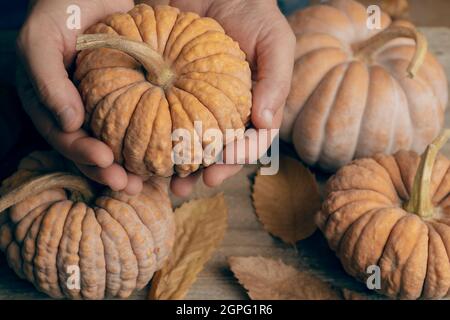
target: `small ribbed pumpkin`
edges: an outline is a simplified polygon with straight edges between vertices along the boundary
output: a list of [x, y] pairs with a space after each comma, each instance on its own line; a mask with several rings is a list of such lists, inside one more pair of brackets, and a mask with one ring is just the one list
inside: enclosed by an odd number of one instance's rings
[[432, 54], [427, 53], [427, 41], [410, 23], [400, 20], [392, 23], [389, 17], [381, 11], [380, 29], [371, 29], [367, 27], [368, 14], [364, 6], [352, 0], [332, 0], [323, 4], [307, 8], [289, 17], [290, 24], [297, 37], [296, 59], [291, 90], [287, 103], [281, 133], [282, 138], [293, 143], [300, 158], [310, 165], [315, 165], [327, 171], [334, 171], [355, 158], [367, 157], [379, 153], [392, 154], [399, 150], [411, 150], [421, 153], [442, 129], [448, 99], [447, 82], [444, 70]]
[[400, 151], [392, 155], [379, 154], [371, 158], [359, 159], [340, 169], [327, 185], [327, 194], [321, 210], [317, 215], [317, 224], [327, 239], [331, 249], [335, 251], [346, 271], [364, 283], [372, 273], [367, 273], [368, 267], [374, 265], [380, 267], [381, 285], [378, 291], [390, 297], [401, 299], [438, 299], [450, 296], [450, 159], [437, 153], [450, 136], [450, 129], [446, 131], [430, 144], [422, 156], [412, 151]]
[[[174, 171], [181, 176], [185, 176], [197, 170], [201, 165], [208, 166], [214, 162], [214, 158], [205, 159], [203, 151], [206, 147], [220, 144], [217, 155], [228, 141], [216, 141], [203, 135], [208, 128], [224, 133], [228, 129], [244, 129], [249, 121], [252, 101], [251, 88], [251, 72], [244, 53], [236, 42], [226, 35], [222, 27], [215, 20], [188, 12], [182, 12], [170, 6], [158, 6], [154, 8], [141, 3], [127, 13], [117, 13], [109, 16], [86, 31], [87, 35], [79, 36], [76, 49], [83, 50], [78, 56], [75, 77], [82, 98], [85, 104], [87, 124], [93, 135], [111, 147], [117, 162], [124, 165], [130, 172], [146, 177], [151, 175], [170, 176]], [[190, 133], [190, 141], [182, 148], [187, 155], [181, 155], [189, 161], [174, 163], [172, 151], [179, 141], [173, 141], [172, 135], [178, 128]], [[195, 121], [201, 124], [203, 133], [195, 125]]]
[[106, 190], [98, 190], [85, 178], [74, 172], [74, 167], [55, 152], [35, 152], [21, 161], [17, 172], [3, 182], [0, 191], [0, 249], [6, 253], [8, 263], [18, 276], [33, 283], [36, 288], [54, 298], [87, 299], [98, 299], [115, 297], [126, 298], [135, 290], [144, 288], [148, 283], [156, 271], [160, 269], [170, 253], [175, 238], [175, 225], [167, 185], [162, 178], [155, 178], [145, 184], [142, 193], [133, 197], [123, 193]]

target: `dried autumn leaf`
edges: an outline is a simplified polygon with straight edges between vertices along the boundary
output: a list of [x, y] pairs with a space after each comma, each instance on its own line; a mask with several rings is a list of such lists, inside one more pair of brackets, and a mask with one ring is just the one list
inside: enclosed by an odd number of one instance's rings
[[299, 270], [280, 261], [261, 257], [230, 257], [229, 261], [231, 269], [236, 277], [248, 292], [249, 297], [253, 300], [340, 300], [342, 296], [327, 283], [312, 274], [308, 272]]
[[255, 179], [253, 194], [253, 203], [258, 217], [267, 231], [280, 238], [285, 242], [293, 244], [312, 235], [316, 229], [314, 218], [315, 213], [320, 209], [320, 197], [318, 185], [312, 173], [299, 162], [289, 157], [280, 157], [280, 169], [277, 174], [271, 176], [258, 174]]
[[172, 300], [183, 299], [191, 286], [195, 281], [198, 274], [203, 268], [205, 263], [209, 260], [215, 250], [223, 239], [227, 225], [227, 208], [223, 194], [219, 194], [210, 198], [193, 200], [184, 204], [179, 208], [175, 210], [176, 230], [176, 236], [175, 243], [172, 254], [164, 268], [159, 271], [154, 277], [149, 295], [149, 299], [168, 300]]

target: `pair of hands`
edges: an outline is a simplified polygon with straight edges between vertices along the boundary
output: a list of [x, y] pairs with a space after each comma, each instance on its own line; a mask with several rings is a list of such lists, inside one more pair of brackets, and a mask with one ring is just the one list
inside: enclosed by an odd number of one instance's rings
[[[119, 11], [126, 12], [134, 6], [133, 0], [57, 0], [35, 0], [27, 20], [22, 28], [17, 42], [18, 52], [23, 62], [18, 71], [18, 90], [24, 107], [38, 131], [55, 149], [75, 163], [81, 172], [90, 178], [115, 190], [123, 190], [130, 194], [140, 193], [143, 181], [137, 176], [129, 173], [122, 167], [114, 162], [112, 151], [106, 144], [90, 136], [81, 128], [84, 120], [84, 108], [80, 95], [69, 77], [67, 70], [72, 64], [76, 55], [75, 45], [77, 35], [81, 34], [86, 28], [108, 15]], [[295, 38], [286, 20], [278, 8], [275, 0], [199, 0], [195, 1], [173, 0], [169, 3], [183, 11], [190, 11], [216, 19], [231, 37], [238, 41], [252, 68], [254, 80], [253, 95], [252, 124], [257, 128], [279, 128], [282, 120], [284, 103], [289, 92], [294, 58]], [[206, 185], [213, 187], [218, 185], [241, 169], [241, 165], [215, 164], [203, 170], [203, 179]], [[171, 181], [171, 189], [177, 196], [187, 196], [202, 173], [197, 173], [185, 178], [173, 177]], [[76, 3], [81, 9], [81, 30], [71, 30], [66, 27], [67, 7]]]

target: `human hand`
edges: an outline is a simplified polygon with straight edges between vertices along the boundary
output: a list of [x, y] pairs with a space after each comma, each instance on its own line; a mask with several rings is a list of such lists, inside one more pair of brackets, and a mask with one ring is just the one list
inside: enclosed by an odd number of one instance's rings
[[[115, 190], [123, 190], [131, 194], [139, 193], [142, 188], [142, 179], [127, 172], [119, 165], [114, 163], [113, 154], [110, 148], [102, 142], [89, 136], [81, 127], [84, 120], [84, 107], [80, 96], [76, 88], [70, 79], [66, 70], [72, 63], [76, 55], [75, 44], [77, 35], [82, 33], [88, 27], [107, 15], [119, 11], [129, 11], [134, 5], [133, 0], [117, 0], [113, 1], [101, 0], [35, 0], [29, 15], [20, 32], [17, 42], [18, 53], [24, 65], [19, 67], [17, 79], [17, 87], [25, 110], [30, 117], [38, 131], [55, 149], [66, 157], [75, 162], [80, 171], [90, 178]], [[74, 4], [78, 5], [81, 10], [81, 30], [71, 30], [66, 25], [68, 6]]]
[[[252, 70], [254, 81], [253, 94], [252, 123], [258, 129], [278, 129], [281, 125], [284, 104], [289, 93], [294, 61], [295, 37], [288, 23], [278, 8], [276, 0], [200, 0], [196, 1], [172, 0], [169, 4], [182, 10], [195, 12], [202, 16], [208, 16], [218, 21], [229, 35], [240, 44], [241, 48], [246, 54]], [[203, 179], [206, 185], [213, 187], [219, 185], [226, 179], [237, 173], [243, 165], [229, 164], [215, 164], [203, 170]], [[179, 196], [187, 196], [200, 176], [200, 172], [185, 178], [174, 177], [171, 182], [172, 191]], [[238, 154], [245, 154], [246, 163], [255, 161], [246, 152], [245, 143], [241, 150], [234, 150]], [[270, 147], [269, 141], [264, 150], [258, 150], [260, 157]]]

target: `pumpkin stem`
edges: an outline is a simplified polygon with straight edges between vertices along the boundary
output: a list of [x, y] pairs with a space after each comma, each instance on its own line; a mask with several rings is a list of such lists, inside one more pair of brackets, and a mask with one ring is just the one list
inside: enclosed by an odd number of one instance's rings
[[103, 48], [115, 49], [130, 55], [138, 61], [144, 68], [147, 72], [147, 79], [152, 83], [163, 88], [166, 88], [170, 86], [174, 80], [175, 74], [172, 70], [166, 63], [160, 54], [151, 48], [148, 44], [131, 40], [125, 37], [105, 34], [87, 34], [77, 36], [76, 50], [80, 50]]
[[433, 214], [435, 209], [433, 205], [430, 193], [430, 186], [433, 169], [436, 158], [440, 150], [449, 139], [450, 137], [450, 129], [447, 129], [430, 144], [422, 155], [415, 177], [411, 194], [409, 201], [404, 205], [404, 209], [409, 212], [416, 214], [424, 218], [431, 217]]
[[46, 190], [58, 188], [63, 188], [72, 191], [70, 198], [71, 200], [76, 201], [84, 200], [88, 202], [93, 199], [94, 194], [90, 185], [85, 178], [68, 173], [52, 173], [50, 174], [42, 175], [31, 179], [11, 191], [0, 197], [0, 213], [4, 212], [8, 208], [24, 200], [31, 195], [35, 195]]
[[410, 38], [415, 40], [416, 44], [416, 48], [415, 53], [407, 69], [408, 75], [411, 79], [415, 77], [419, 69], [425, 60], [428, 48], [428, 43], [425, 36], [418, 31], [411, 28], [400, 26], [394, 26], [388, 28], [369, 39], [359, 44], [354, 47], [355, 57], [362, 59], [370, 59], [374, 52], [375, 52], [390, 41], [396, 38]]

